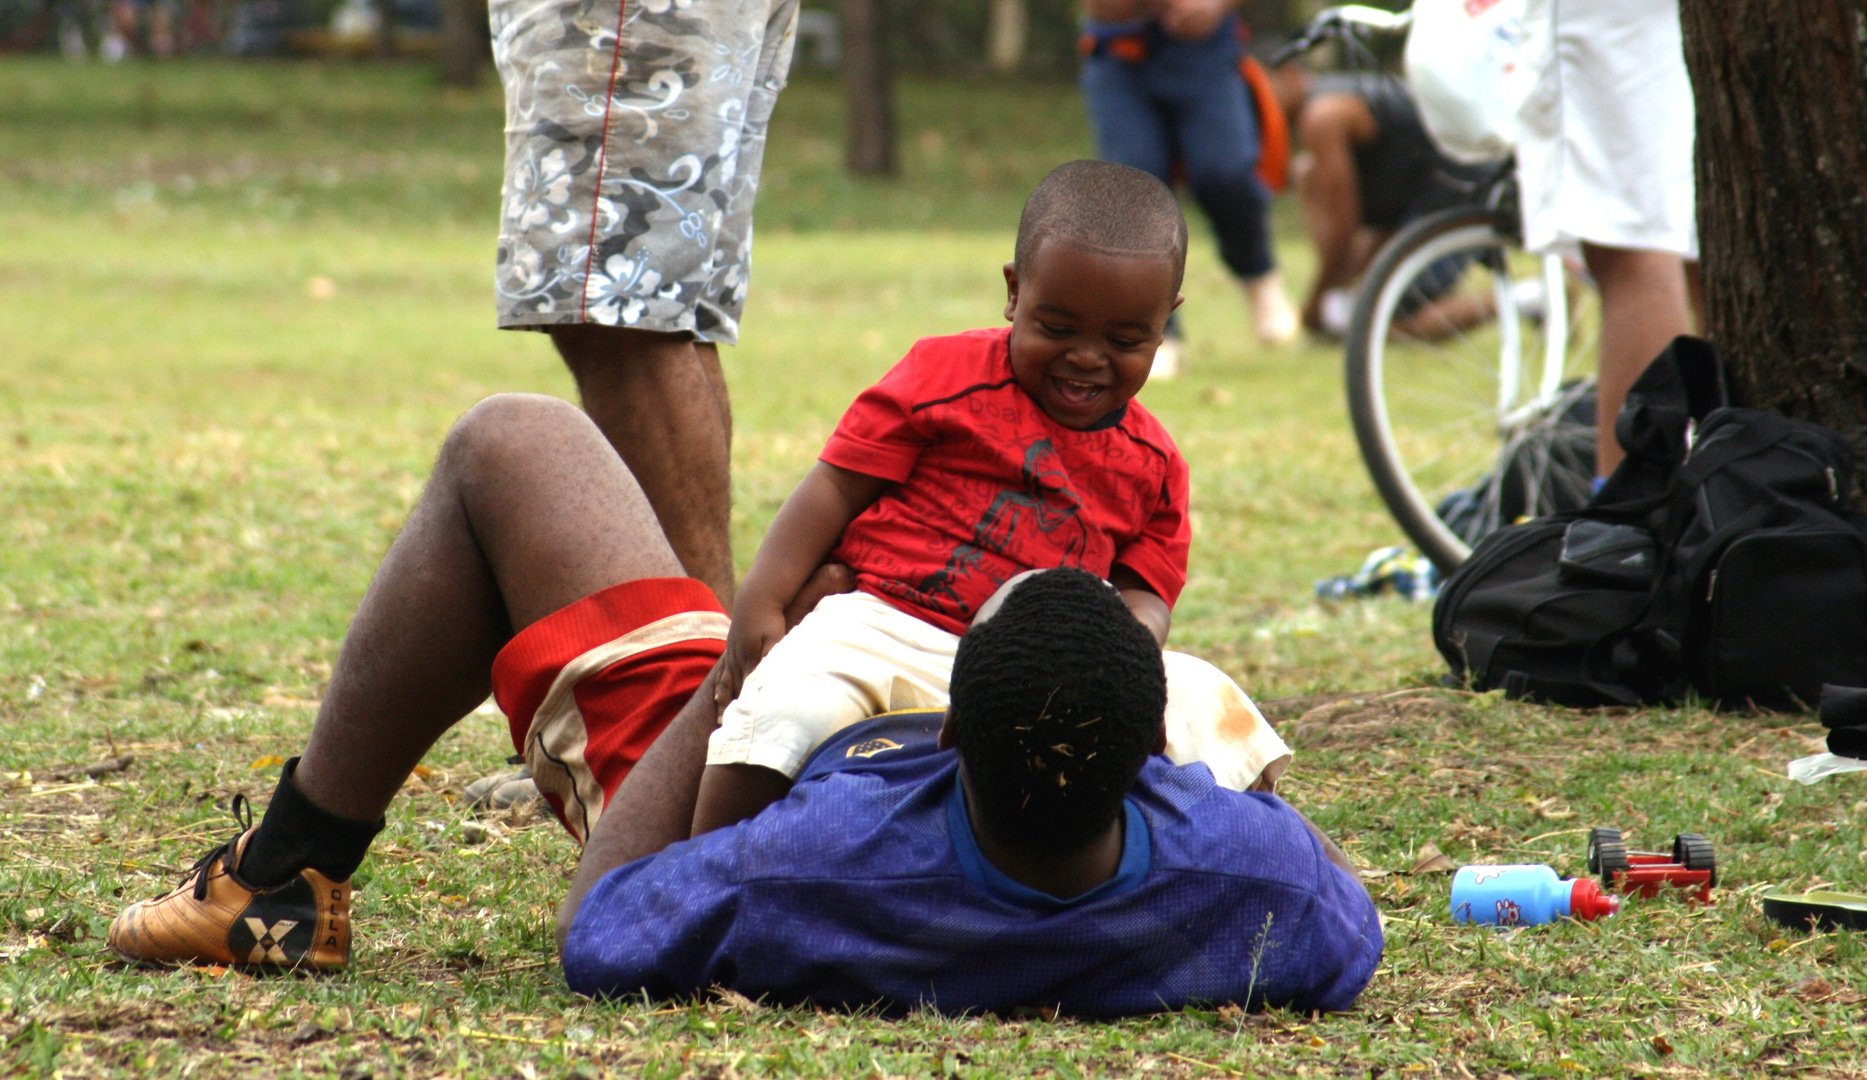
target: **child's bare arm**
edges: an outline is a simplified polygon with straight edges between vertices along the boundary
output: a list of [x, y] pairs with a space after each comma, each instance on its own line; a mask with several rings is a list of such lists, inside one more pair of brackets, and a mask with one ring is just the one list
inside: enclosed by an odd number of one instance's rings
[[744, 680], [786, 630], [785, 609], [834, 548], [848, 524], [881, 496], [889, 481], [820, 462], [815, 465], [781, 507], [738, 592], [715, 700], [722, 707], [738, 695]]
[[1166, 603], [1137, 573], [1125, 566], [1118, 565], [1112, 568], [1110, 581], [1117, 589], [1131, 612], [1154, 636], [1157, 642], [1164, 647], [1171, 625], [1171, 610]]

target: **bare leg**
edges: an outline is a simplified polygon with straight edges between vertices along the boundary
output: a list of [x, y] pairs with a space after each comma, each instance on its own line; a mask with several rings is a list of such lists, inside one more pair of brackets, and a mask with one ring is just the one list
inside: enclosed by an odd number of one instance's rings
[[1414, 313], [1394, 322], [1393, 332], [1403, 338], [1425, 341], [1443, 340], [1463, 330], [1482, 324], [1496, 315], [1496, 301], [1489, 292], [1459, 292], [1432, 302]]
[[1602, 311], [1597, 410], [1597, 475], [1609, 475], [1624, 455], [1614, 435], [1614, 426], [1627, 391], [1649, 363], [1675, 336], [1689, 332], [1690, 320], [1683, 260], [1677, 255], [1663, 252], [1614, 248], [1583, 243], [1583, 257], [1599, 289]]
[[1373, 253], [1355, 242], [1362, 223], [1359, 178], [1353, 156], [1354, 147], [1376, 135], [1375, 118], [1361, 99], [1349, 94], [1327, 94], [1318, 96], [1304, 108], [1299, 126], [1307, 160], [1299, 167], [1296, 184], [1307, 231], [1317, 252], [1318, 272], [1301, 311], [1304, 326], [1313, 331], [1322, 330], [1321, 299], [1328, 290], [1351, 287]]
[[468, 411], [447, 436], [426, 490], [374, 576], [342, 646], [330, 684], [294, 781], [310, 800], [333, 814], [359, 821], [376, 820], [432, 742], [487, 697], [493, 658], [512, 635], [545, 615], [606, 587], [638, 578], [682, 575], [681, 565], [657, 528], [652, 509], [626, 468], [588, 418], [564, 402], [536, 395], [500, 395]]
[[734, 581], [730, 539], [730, 402], [716, 347], [677, 335], [591, 325], [553, 327], [552, 338], [577, 383], [583, 406], [640, 483], [668, 541], [688, 573], [706, 584], [729, 610], [733, 603]]

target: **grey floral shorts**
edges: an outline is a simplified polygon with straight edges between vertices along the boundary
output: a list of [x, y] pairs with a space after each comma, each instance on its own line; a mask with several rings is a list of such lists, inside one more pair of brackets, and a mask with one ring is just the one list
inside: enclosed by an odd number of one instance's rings
[[491, 0], [494, 53], [507, 98], [506, 161], [496, 279], [499, 326], [513, 328], [588, 323], [692, 334], [701, 341], [734, 344], [749, 278], [753, 206], [769, 120], [792, 59], [798, 0]]

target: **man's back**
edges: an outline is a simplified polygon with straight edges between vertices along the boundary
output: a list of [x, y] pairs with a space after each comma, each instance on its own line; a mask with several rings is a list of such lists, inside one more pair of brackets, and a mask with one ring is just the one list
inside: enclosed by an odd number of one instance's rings
[[1113, 881], [1063, 902], [1017, 885], [980, 856], [956, 790], [954, 754], [935, 751], [923, 732], [932, 715], [882, 717], [846, 731], [812, 758], [792, 795], [752, 820], [611, 872], [586, 898], [564, 952], [572, 989], [587, 993], [679, 995], [719, 984], [779, 1002], [1000, 1011], [1023, 1005], [1055, 1005], [1068, 1014], [1097, 1016], [1152, 1012], [1200, 1001], [1247, 1001], [1329, 1010], [1349, 1007], [1377, 965], [1383, 941], [1373, 905], [1348, 874], [1329, 863], [1299, 817], [1273, 796], [1219, 790], [1203, 766], [1176, 768], [1158, 757], [1149, 762], [1130, 793], [1123, 864]]

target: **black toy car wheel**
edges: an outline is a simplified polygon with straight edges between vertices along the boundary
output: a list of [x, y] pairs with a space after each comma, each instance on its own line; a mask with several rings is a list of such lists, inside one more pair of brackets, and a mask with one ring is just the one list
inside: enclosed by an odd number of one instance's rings
[[1609, 827], [1595, 827], [1590, 830], [1587, 843], [1587, 867], [1590, 873], [1597, 875], [1605, 885], [1613, 885], [1612, 877], [1616, 873], [1625, 873], [1630, 866], [1621, 830]]
[[1681, 833], [1676, 836], [1673, 843], [1672, 859], [1689, 870], [1705, 870], [1710, 872], [1709, 884], [1714, 887], [1717, 883], [1717, 872], [1714, 849], [1710, 841], [1701, 835], [1694, 833]]

